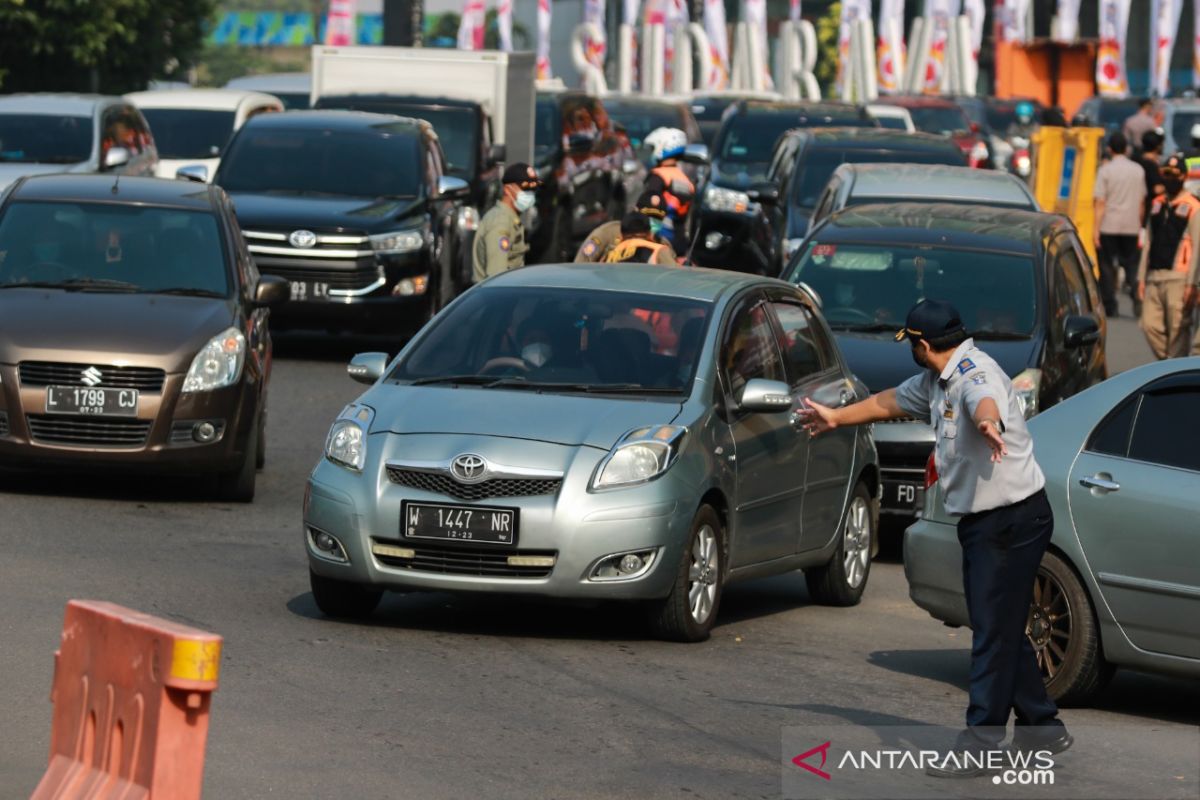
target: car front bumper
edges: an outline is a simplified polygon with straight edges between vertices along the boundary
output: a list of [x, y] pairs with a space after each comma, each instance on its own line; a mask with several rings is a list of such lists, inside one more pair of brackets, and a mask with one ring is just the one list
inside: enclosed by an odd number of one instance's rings
[[955, 523], [932, 519], [920, 519], [908, 528], [904, 535], [903, 558], [910, 596], [914, 603], [942, 622], [958, 626], [968, 626], [969, 622], [964, 594], [962, 571], [962, 550], [957, 537], [957, 529]]

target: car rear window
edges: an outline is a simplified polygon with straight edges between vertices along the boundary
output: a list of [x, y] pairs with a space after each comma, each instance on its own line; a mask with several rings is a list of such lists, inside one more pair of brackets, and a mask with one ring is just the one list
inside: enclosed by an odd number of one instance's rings
[[898, 150], [824, 147], [811, 149], [796, 167], [798, 174], [792, 181], [791, 204], [803, 208], [812, 208], [836, 168], [845, 163], [894, 163], [937, 164], [966, 166], [960, 148], [947, 141], [947, 147], [925, 151], [917, 150]]
[[970, 129], [970, 123], [965, 113], [958, 107], [922, 106], [908, 108], [915, 126], [918, 130], [930, 133], [948, 135], [963, 133]]
[[54, 163], [65, 164], [82, 162], [90, 157], [93, 147], [93, 123], [90, 117], [41, 114], [9, 114], [0, 114], [0, 163]]
[[434, 107], [386, 98], [361, 98], [352, 96], [325, 97], [318, 100], [317, 108], [347, 109], [367, 112], [389, 114], [425, 120], [433, 126], [442, 147], [448, 172], [464, 179], [474, 178], [475, 165], [480, 148], [479, 136], [480, 128], [476, 110], [465, 107]]
[[143, 108], [142, 112], [150, 126], [160, 157], [174, 159], [205, 159], [219, 157], [233, 132], [235, 117], [235, 112], [231, 111], [173, 108]]
[[731, 115], [720, 130], [715, 146], [718, 160], [735, 163], [764, 162], [769, 161], [776, 142], [786, 131], [796, 128], [821, 127], [877, 127], [875, 119], [865, 118], [854, 110], [831, 109], [826, 107], [817, 107], [810, 111], [793, 109], [782, 109], [775, 111], [756, 109]]

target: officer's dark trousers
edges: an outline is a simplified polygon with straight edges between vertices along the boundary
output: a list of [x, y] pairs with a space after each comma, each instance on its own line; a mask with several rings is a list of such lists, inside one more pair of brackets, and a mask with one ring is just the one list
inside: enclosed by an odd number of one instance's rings
[[970, 675], [969, 702], [966, 719], [969, 732], [985, 742], [998, 742], [1003, 738], [1010, 711], [1015, 710], [1017, 725], [1059, 725], [1056, 706], [1046, 693], [1034, 651], [1025, 633], [1035, 575], [1053, 532], [1053, 515], [1044, 491], [1039, 491], [1025, 500], [993, 510], [963, 516], [958, 523], [958, 536], [962, 546], [965, 595], [973, 634]]
[[1118, 275], [1118, 267], [1124, 267], [1126, 288], [1136, 290], [1139, 252], [1137, 235], [1118, 235], [1102, 234], [1100, 238], [1100, 248], [1098, 254], [1098, 263], [1100, 270], [1099, 290], [1107, 314], [1112, 317], [1117, 311]]

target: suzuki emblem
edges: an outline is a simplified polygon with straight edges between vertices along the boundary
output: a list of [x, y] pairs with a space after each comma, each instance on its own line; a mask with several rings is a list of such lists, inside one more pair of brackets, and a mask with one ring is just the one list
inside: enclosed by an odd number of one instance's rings
[[102, 381], [103, 375], [95, 366], [91, 366], [81, 372], [81, 382], [87, 386], [92, 387], [99, 385]]
[[456, 457], [451, 464], [451, 473], [459, 481], [465, 483], [475, 483], [484, 479], [488, 473], [488, 466], [486, 460], [476, 454], [464, 454]]
[[289, 236], [288, 241], [294, 247], [304, 249], [310, 249], [316, 244], [317, 240], [316, 234], [308, 230], [301, 229], [293, 231]]

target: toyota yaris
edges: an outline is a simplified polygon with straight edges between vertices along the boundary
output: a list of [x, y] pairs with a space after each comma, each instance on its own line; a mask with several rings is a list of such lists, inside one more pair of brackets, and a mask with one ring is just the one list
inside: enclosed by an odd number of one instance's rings
[[804, 395], [829, 403], [849, 402], [866, 391], [849, 373], [819, 312], [800, 290], [782, 282], [735, 273], [635, 265], [536, 266], [503, 274], [469, 291], [428, 324], [390, 365], [385, 354], [360, 354], [349, 367], [351, 376], [374, 385], [335, 420], [305, 495], [304, 532], [315, 602], [331, 616], [366, 616], [386, 590], [437, 590], [642, 601], [658, 636], [690, 642], [706, 638], [717, 614], [722, 588], [735, 580], [804, 569], [813, 599], [836, 606], [857, 604], [865, 587], [875, 543], [879, 473], [870, 432], [852, 428], [810, 441], [792, 413]]

